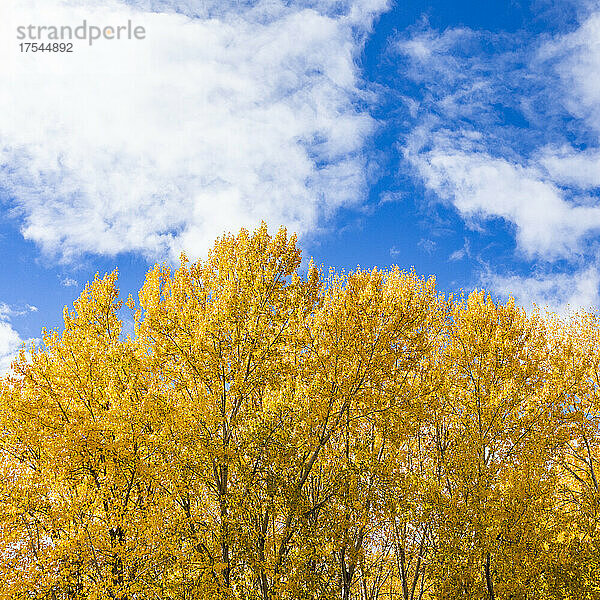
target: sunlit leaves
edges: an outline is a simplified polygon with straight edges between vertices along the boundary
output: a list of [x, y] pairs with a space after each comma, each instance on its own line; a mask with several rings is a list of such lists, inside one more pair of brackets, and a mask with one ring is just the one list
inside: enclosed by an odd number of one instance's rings
[[[90, 283], [70, 311], [65, 309], [63, 331], [43, 332], [41, 346], [20, 354], [11, 376], [2, 381], [0, 520], [0, 599], [190, 599], [273, 600], [499, 598], [574, 599], [599, 597], [595, 574], [600, 562], [600, 395], [600, 322], [591, 314], [568, 320], [526, 313], [510, 301], [498, 304], [482, 291], [463, 298], [445, 298], [435, 290], [435, 281], [395, 269], [324, 275], [311, 264], [303, 275], [296, 239], [283, 229], [271, 237], [264, 226], [218, 239], [206, 260], [191, 264], [184, 255], [178, 269], [159, 264], [149, 271], [137, 301], [120, 302], [116, 272]], [[135, 323], [135, 336], [123, 336], [120, 317], [128, 311]]]

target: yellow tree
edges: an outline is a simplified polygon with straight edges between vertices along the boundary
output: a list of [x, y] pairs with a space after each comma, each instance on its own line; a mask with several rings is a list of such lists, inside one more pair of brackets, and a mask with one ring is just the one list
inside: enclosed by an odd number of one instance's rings
[[[408, 470], [401, 451], [410, 428], [411, 413], [427, 392], [423, 382], [428, 355], [436, 345], [444, 324], [444, 304], [436, 292], [434, 279], [424, 280], [396, 269], [388, 272], [378, 270], [353, 272], [347, 277], [333, 276], [327, 288], [327, 296], [311, 323], [311, 342], [306, 375], [307, 419], [314, 434], [305, 438], [314, 456], [322, 445], [327, 473], [337, 484], [327, 505], [319, 505], [321, 521], [314, 524], [326, 535], [326, 546], [333, 550], [334, 585], [334, 597], [348, 598], [358, 589], [364, 596], [369, 588], [380, 589], [391, 576], [389, 566], [391, 559], [382, 547], [390, 505], [402, 504], [398, 486]], [[307, 503], [307, 511], [314, 511], [315, 501]]]
[[156, 549], [155, 487], [151, 473], [154, 463], [151, 438], [156, 409], [146, 373], [131, 341], [121, 339], [115, 272], [87, 286], [72, 312], [65, 309], [63, 334], [44, 332], [42, 346], [33, 348], [29, 359], [23, 350], [15, 366], [16, 375], [3, 383], [2, 437], [1, 444], [3, 476], [2, 489], [3, 508], [1, 513], [3, 597], [75, 598], [92, 597], [128, 598], [144, 580]]
[[549, 367], [550, 352], [543, 320], [535, 314], [529, 317], [510, 300], [505, 304], [495, 303], [483, 292], [473, 292], [465, 302], [455, 302], [449, 342], [441, 368], [446, 372], [446, 382], [433, 407], [437, 422], [436, 443], [439, 485], [434, 497], [437, 515], [435, 526], [436, 598], [540, 598], [544, 587], [540, 557], [546, 537], [546, 515], [550, 508], [556, 474], [551, 460], [562, 442], [559, 427], [562, 415], [560, 386]]
[[184, 256], [179, 269], [157, 264], [147, 275], [137, 305], [131, 297], [125, 305], [134, 314], [135, 336], [123, 336], [115, 273], [94, 280], [64, 316], [64, 331], [44, 332], [41, 345], [19, 355], [14, 374], [1, 381], [0, 442], [0, 598], [15, 600], [69, 599], [156, 600], [379, 600], [597, 598], [599, 593], [594, 572], [599, 563], [600, 324], [591, 314], [567, 322], [525, 313], [512, 302], [495, 303], [481, 291], [456, 301], [437, 294], [434, 281], [395, 269], [323, 275], [312, 265], [300, 276], [300, 249], [283, 228], [272, 237], [264, 226], [219, 238], [206, 259], [191, 264]]
[[[170, 410], [160, 447], [166, 466], [163, 483], [177, 508], [186, 519], [197, 559], [217, 590], [224, 593], [252, 594], [258, 587], [264, 595], [270, 593], [265, 554], [272, 549], [266, 546], [266, 531], [274, 520], [273, 491], [285, 475], [285, 461], [290, 453], [290, 436], [299, 425], [294, 422], [295, 392], [294, 372], [304, 350], [305, 320], [319, 302], [323, 287], [317, 270], [311, 267], [305, 281], [295, 273], [301, 261], [294, 237], [288, 238], [283, 229], [272, 239], [264, 225], [251, 236], [243, 229], [238, 236], [226, 236], [218, 240], [207, 261], [189, 265], [186, 260], [176, 272], [158, 266], [150, 272], [140, 295], [143, 316], [137, 326], [139, 342], [151, 358], [152, 370], [161, 374], [157, 389]], [[283, 556], [286, 544], [282, 541], [278, 553]]]
[[[198, 560], [210, 570], [213, 581], [225, 591], [264, 598], [342, 593], [348, 597], [366, 537], [373, 529], [368, 522], [382, 493], [375, 482], [392, 451], [392, 412], [406, 408], [411, 395], [419, 394], [413, 383], [440, 327], [442, 311], [433, 283], [396, 271], [357, 272], [347, 278], [332, 276], [326, 287], [312, 266], [305, 281], [295, 273], [301, 259], [293, 238], [288, 239], [283, 229], [272, 239], [264, 226], [252, 235], [245, 232], [219, 240], [205, 263], [185, 264], [175, 272], [157, 266], [149, 275], [142, 291], [138, 338], [153, 362], [151, 370], [161, 373], [160, 391], [169, 410], [162, 448], [168, 465], [164, 480], [188, 522]], [[344, 518], [331, 520], [335, 511], [343, 511]]]
[[600, 322], [596, 314], [577, 314], [566, 320], [551, 319], [552, 344], [554, 349], [553, 365], [558, 374], [563, 392], [562, 413], [564, 444], [553, 458], [560, 475], [554, 498], [555, 504], [552, 518], [555, 531], [547, 540], [548, 548], [547, 569], [548, 587], [553, 597], [574, 599], [600, 597], [600, 586], [597, 575], [600, 563]]

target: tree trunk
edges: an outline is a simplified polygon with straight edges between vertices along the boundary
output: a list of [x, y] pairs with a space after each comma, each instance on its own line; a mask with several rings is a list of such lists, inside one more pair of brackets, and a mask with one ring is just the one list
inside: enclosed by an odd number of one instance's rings
[[490, 600], [495, 600], [493, 581], [491, 571], [491, 556], [488, 551], [485, 566], [485, 572], [486, 584], [489, 597]]

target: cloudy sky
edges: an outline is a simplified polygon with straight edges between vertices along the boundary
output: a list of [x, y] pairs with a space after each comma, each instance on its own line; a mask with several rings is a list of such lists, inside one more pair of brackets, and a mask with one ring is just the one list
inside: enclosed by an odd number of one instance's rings
[[[437, 278], [440, 289], [449, 292], [485, 287], [500, 299], [512, 293], [523, 306], [546, 305], [561, 312], [600, 305], [600, 1], [573, 0], [157, 0], [2, 0], [0, 7], [0, 257], [0, 369], [5, 369], [21, 340], [38, 337], [42, 326], [60, 327], [63, 305], [71, 304], [87, 281], [118, 266], [123, 293], [136, 292], [149, 265], [165, 260], [175, 264], [182, 249], [192, 258], [203, 256], [217, 235], [266, 220], [274, 231], [281, 223], [300, 233], [305, 257], [339, 269], [397, 264]], [[73, 40], [73, 53], [23, 52], [17, 34], [17, 27], [76, 27], [84, 23], [104, 28], [131, 24], [144, 28], [145, 39]]]

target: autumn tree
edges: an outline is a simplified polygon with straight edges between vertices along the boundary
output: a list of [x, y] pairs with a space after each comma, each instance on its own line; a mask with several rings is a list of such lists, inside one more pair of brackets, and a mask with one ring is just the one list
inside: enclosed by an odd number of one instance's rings
[[[379, 600], [599, 598], [594, 572], [599, 562], [600, 326], [592, 314], [566, 320], [523, 311], [511, 300], [500, 304], [481, 291], [459, 299], [438, 294], [434, 281], [397, 269], [324, 274], [311, 263], [303, 271], [296, 238], [282, 229], [272, 237], [264, 224], [255, 231], [220, 237], [205, 259], [191, 263], [184, 255], [177, 269], [161, 263], [150, 270], [138, 298], [120, 303], [116, 272], [93, 280], [65, 316], [63, 330], [43, 332], [41, 343], [21, 352], [1, 386], [0, 436], [0, 599], [68, 599]], [[123, 316], [134, 321], [134, 334], [123, 335]]]
[[3, 597], [30, 597], [34, 590], [39, 598], [107, 597], [125, 599], [136, 593], [157, 550], [156, 487], [153, 466], [152, 420], [160, 415], [150, 393], [149, 380], [131, 339], [122, 340], [115, 272], [102, 279], [96, 278], [75, 303], [74, 311], [64, 310], [64, 333], [43, 332], [42, 342], [27, 358], [24, 349], [15, 364], [15, 375], [3, 383], [2, 439], [3, 471], [2, 551]]

